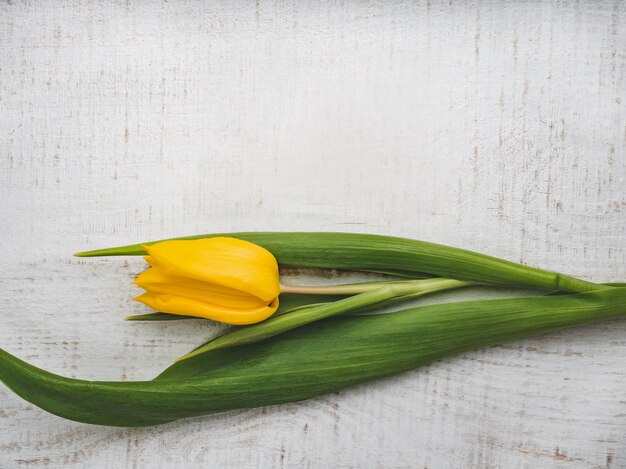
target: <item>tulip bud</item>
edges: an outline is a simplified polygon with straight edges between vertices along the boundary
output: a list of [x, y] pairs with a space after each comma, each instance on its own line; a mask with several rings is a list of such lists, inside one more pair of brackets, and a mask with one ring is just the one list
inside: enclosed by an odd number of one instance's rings
[[133, 283], [148, 291], [135, 299], [155, 310], [172, 314], [195, 316], [235, 325], [253, 324], [268, 318], [277, 310], [280, 291], [278, 265], [273, 255], [265, 249], [255, 244], [235, 238], [221, 237], [194, 240], [178, 240], [166, 241], [143, 247], [149, 253], [145, 258], [151, 267], [139, 276]]

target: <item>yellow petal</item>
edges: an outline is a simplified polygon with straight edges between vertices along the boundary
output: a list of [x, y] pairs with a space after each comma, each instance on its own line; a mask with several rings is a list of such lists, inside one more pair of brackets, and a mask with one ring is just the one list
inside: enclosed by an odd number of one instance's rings
[[190, 298], [152, 293], [146, 293], [133, 299], [142, 303], [155, 310], [172, 314], [196, 316], [221, 322], [234, 325], [244, 325], [256, 323], [268, 318], [275, 312], [278, 307], [278, 298], [276, 298], [268, 305], [253, 309], [234, 311], [230, 309], [198, 301]]
[[152, 267], [156, 267], [156, 262], [149, 256], [143, 256], [144, 260]]
[[193, 279], [169, 275], [160, 267], [152, 267], [139, 275], [134, 283], [149, 292], [182, 297], [188, 297], [199, 301], [229, 308], [234, 310], [243, 309], [252, 309], [266, 306], [267, 302], [251, 294], [230, 288]]
[[197, 240], [176, 240], [160, 242], [150, 246], [145, 246], [152, 264], [161, 267], [170, 275], [191, 278], [227, 287], [249, 293], [258, 297], [267, 302], [277, 297], [279, 293], [278, 265], [273, 255], [265, 249], [252, 243], [234, 238], [222, 237], [215, 237]]

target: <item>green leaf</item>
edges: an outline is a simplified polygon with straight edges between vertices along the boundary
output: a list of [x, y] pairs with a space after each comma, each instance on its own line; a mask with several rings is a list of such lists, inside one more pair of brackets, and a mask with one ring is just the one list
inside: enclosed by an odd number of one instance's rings
[[626, 316], [626, 288], [610, 288], [576, 295], [472, 301], [423, 306], [388, 315], [338, 317], [314, 323], [255, 344], [211, 352], [173, 365], [153, 381], [122, 382], [88, 381], [62, 377], [29, 365], [4, 351], [0, 351], [0, 380], [22, 397], [45, 410], [69, 419], [96, 424], [122, 426], [142, 426], [159, 424], [182, 418], [242, 408], [256, 407], [296, 401], [339, 390], [356, 384], [397, 374], [444, 357], [473, 349], [546, 332], [563, 327]]
[[[307, 267], [384, 272], [391, 271], [432, 275], [492, 285], [534, 288], [551, 291], [579, 292], [590, 291], [606, 287], [564, 275], [527, 266], [470, 251], [432, 243], [402, 238], [364, 234], [338, 233], [267, 233], [250, 233], [210, 234], [175, 239], [196, 239], [219, 236], [228, 236], [246, 240], [264, 247], [272, 253], [280, 264]], [[148, 245], [159, 241], [78, 253], [80, 257], [127, 255], [145, 255], [141, 244]]]
[[154, 312], [145, 314], [126, 316], [128, 317], [123, 318], [128, 321], [171, 321], [193, 319], [204, 319], [196, 316], [179, 315], [161, 312]]
[[256, 324], [229, 330], [225, 333], [197, 348], [178, 360], [183, 360], [202, 353], [219, 348], [231, 347], [260, 341], [299, 327], [333, 316], [362, 309], [388, 301], [412, 298], [442, 291], [470, 286], [469, 282], [440, 278], [406, 281], [391, 284], [379, 285], [375, 289], [334, 302], [303, 306], [279, 317], [275, 316]]

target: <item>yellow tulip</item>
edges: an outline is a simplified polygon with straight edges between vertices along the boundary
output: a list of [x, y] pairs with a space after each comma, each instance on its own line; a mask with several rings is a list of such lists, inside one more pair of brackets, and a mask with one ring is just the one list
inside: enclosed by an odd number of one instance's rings
[[250, 242], [228, 237], [216, 237], [196, 240], [176, 240], [160, 242], [143, 248], [149, 253], [145, 258], [151, 267], [140, 275], [133, 283], [148, 291], [134, 299], [158, 311], [174, 314], [195, 316], [235, 325], [253, 324], [268, 318], [277, 310], [280, 291], [279, 276], [277, 261], [269, 251]]

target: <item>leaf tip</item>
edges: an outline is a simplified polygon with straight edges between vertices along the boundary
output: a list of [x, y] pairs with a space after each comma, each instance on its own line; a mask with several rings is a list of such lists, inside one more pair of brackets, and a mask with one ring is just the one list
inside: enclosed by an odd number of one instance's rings
[[181, 362], [188, 359], [196, 356], [201, 354], [205, 351], [201, 349], [196, 349], [189, 353], [179, 357], [174, 360], [175, 363]]
[[107, 252], [109, 250], [105, 249], [97, 249], [99, 250], [94, 250], [78, 252], [73, 254], [73, 256], [78, 257], [93, 257], [109, 255]]

